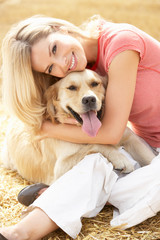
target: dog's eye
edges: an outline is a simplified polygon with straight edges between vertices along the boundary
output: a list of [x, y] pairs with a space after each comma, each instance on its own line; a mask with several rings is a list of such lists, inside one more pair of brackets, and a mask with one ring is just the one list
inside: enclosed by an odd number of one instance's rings
[[78, 90], [77, 89], [77, 87], [73, 85], [72, 85], [67, 88], [72, 91]]
[[94, 87], [98, 86], [99, 84], [99, 83], [94, 81], [94, 82], [91, 83], [91, 86]]

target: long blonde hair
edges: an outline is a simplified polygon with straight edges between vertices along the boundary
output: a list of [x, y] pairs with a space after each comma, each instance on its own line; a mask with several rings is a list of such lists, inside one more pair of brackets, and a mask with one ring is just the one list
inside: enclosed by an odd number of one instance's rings
[[97, 38], [99, 34], [98, 27], [99, 17], [94, 18], [84, 23], [80, 28], [64, 20], [41, 16], [34, 16], [20, 22], [16, 25], [11, 28], [11, 29], [6, 35], [2, 43], [2, 79], [3, 77], [2, 86], [2, 98], [5, 105], [9, 113], [13, 114], [26, 124], [35, 129], [39, 129], [41, 126], [45, 110], [45, 106], [43, 103], [43, 96], [44, 92], [48, 86], [56, 80], [53, 76], [51, 76], [41, 73], [36, 72], [32, 70], [30, 54], [31, 54], [31, 46], [42, 38], [47, 37], [50, 33], [55, 32], [56, 27], [63, 27], [67, 28], [69, 34], [79, 35], [83, 38]]

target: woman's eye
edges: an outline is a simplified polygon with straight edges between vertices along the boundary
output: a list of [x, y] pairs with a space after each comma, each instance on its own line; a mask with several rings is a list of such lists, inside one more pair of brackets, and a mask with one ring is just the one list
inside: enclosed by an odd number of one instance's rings
[[57, 49], [57, 46], [55, 44], [52, 49], [52, 53], [55, 54]]
[[49, 67], [48, 72], [50, 74], [52, 72], [53, 64]]

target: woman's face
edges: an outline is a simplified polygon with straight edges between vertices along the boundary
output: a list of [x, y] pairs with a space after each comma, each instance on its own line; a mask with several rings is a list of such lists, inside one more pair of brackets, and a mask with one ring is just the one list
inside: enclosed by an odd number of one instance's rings
[[59, 32], [54, 32], [56, 33], [52, 33], [46, 38], [44, 38], [39, 41], [32, 46], [31, 56], [32, 68], [36, 71], [41, 72], [52, 75], [58, 77], [64, 77], [69, 73], [75, 71], [83, 71], [87, 65], [87, 61], [85, 53], [82, 44], [75, 38], [68, 34], [66, 34]]

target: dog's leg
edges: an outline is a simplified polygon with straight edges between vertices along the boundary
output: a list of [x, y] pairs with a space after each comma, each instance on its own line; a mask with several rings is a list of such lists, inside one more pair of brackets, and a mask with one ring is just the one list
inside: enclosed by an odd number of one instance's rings
[[54, 171], [54, 181], [68, 171], [79, 162], [87, 155], [100, 152], [103, 156], [107, 158], [108, 161], [110, 161], [115, 169], [120, 170], [125, 173], [128, 173], [134, 170], [134, 166], [132, 164], [127, 158], [127, 157], [120, 152], [119, 152], [118, 148], [115, 147], [111, 145], [83, 145], [78, 149], [79, 154], [77, 156], [77, 152], [76, 152], [71, 155], [65, 155], [65, 158], [57, 157], [57, 160], [55, 164]]
[[80, 154], [78, 157], [75, 153], [69, 156], [67, 156], [63, 159], [57, 158], [57, 160], [54, 167], [54, 181], [60, 177], [75, 166], [75, 165], [83, 159], [87, 154]]
[[152, 160], [155, 156], [155, 155], [149, 145], [142, 139], [135, 134], [128, 128], [126, 128], [124, 135], [121, 141], [121, 143], [124, 147], [127, 152], [130, 153], [133, 158], [134, 159], [142, 166], [144, 166], [150, 164]]
[[91, 153], [96, 152], [100, 152], [103, 156], [107, 158], [107, 160], [111, 162], [113, 165], [114, 169], [120, 170], [124, 173], [128, 173], [133, 171], [134, 169], [134, 168], [133, 164], [129, 161], [127, 157], [120, 152], [119, 151], [115, 146], [109, 145], [93, 145], [93, 148]]

